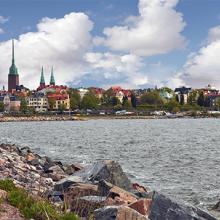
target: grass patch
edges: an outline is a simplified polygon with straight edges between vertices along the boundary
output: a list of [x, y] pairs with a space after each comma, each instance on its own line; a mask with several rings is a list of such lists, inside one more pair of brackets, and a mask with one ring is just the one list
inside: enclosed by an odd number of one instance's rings
[[24, 216], [26, 219], [45, 220], [79, 220], [79, 217], [73, 213], [69, 213], [61, 214], [60, 213], [49, 201], [37, 198], [35, 198], [27, 193], [24, 189], [17, 188], [14, 184], [12, 180], [0, 180], [0, 189], [4, 190], [8, 192], [8, 194], [7, 198], [9, 203], [13, 206], [17, 207]]

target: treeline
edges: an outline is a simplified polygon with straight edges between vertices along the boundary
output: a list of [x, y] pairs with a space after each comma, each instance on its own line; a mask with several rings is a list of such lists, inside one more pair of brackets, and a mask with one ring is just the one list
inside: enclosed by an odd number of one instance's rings
[[[120, 110], [124, 109], [131, 110], [147, 110], [151, 111], [156, 110], [165, 110], [171, 112], [175, 112], [191, 110], [201, 110], [202, 106], [198, 105], [194, 100], [191, 104], [186, 104], [179, 102], [174, 93], [173, 98], [169, 99], [162, 98], [160, 95], [160, 90], [151, 90], [143, 94], [137, 98], [133, 92], [130, 97], [124, 96], [121, 102], [117, 97], [116, 98], [112, 89], [106, 90], [103, 94], [101, 98], [98, 98], [95, 94], [95, 92], [91, 90], [84, 95], [82, 99], [81, 99], [79, 94], [77, 90], [72, 89], [69, 91], [70, 99], [70, 106], [71, 110], [80, 109], [107, 109]], [[173, 90], [169, 90], [170, 93]], [[164, 88], [167, 89], [169, 88]]]

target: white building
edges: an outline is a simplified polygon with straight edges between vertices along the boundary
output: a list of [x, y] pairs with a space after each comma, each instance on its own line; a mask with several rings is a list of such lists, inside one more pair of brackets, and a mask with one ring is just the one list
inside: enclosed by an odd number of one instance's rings
[[47, 111], [48, 107], [48, 98], [42, 94], [38, 94], [31, 96], [26, 99], [28, 107], [34, 108], [33, 109], [37, 112], [43, 112]]

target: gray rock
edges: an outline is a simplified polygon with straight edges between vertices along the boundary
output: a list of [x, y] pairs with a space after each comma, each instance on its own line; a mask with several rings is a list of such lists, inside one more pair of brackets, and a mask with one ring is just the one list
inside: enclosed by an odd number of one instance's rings
[[[98, 209], [94, 211], [95, 219], [96, 220], [149, 220], [148, 218], [142, 215], [136, 211], [128, 207], [124, 206], [106, 206], [106, 207]], [[164, 218], [163, 220], [165, 220]]]
[[220, 200], [212, 209], [216, 211], [220, 212]]
[[95, 210], [94, 215], [95, 213], [95, 220], [114, 220], [116, 219], [118, 210], [116, 206], [112, 206], [110, 207], [106, 207]]
[[56, 183], [54, 186], [54, 190], [57, 191], [64, 191], [68, 189], [72, 184], [77, 183], [82, 183], [83, 181], [81, 177], [75, 176], [70, 176], [65, 178], [64, 178], [57, 182]]
[[104, 180], [126, 190], [130, 191], [131, 189], [131, 182], [123, 171], [121, 167], [118, 162], [113, 161], [109, 160], [104, 160], [106, 161], [101, 161], [97, 162], [92, 165], [88, 166], [83, 169], [79, 171], [74, 173], [74, 176], [79, 176], [85, 182], [89, 182], [96, 183], [100, 181], [100, 180]]
[[149, 219], [152, 220], [218, 220], [204, 211], [198, 208], [191, 206], [179, 203], [178, 203], [159, 193], [155, 192], [154, 192], [152, 197], [152, 201], [151, 210], [149, 215]]

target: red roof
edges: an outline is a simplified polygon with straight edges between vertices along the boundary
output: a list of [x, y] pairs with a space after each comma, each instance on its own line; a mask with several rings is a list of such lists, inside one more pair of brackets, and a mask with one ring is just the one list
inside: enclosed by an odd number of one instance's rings
[[69, 98], [69, 95], [67, 94], [48, 94], [48, 98], [50, 99], [51, 97], [51, 99], [60, 100], [65, 100]]

